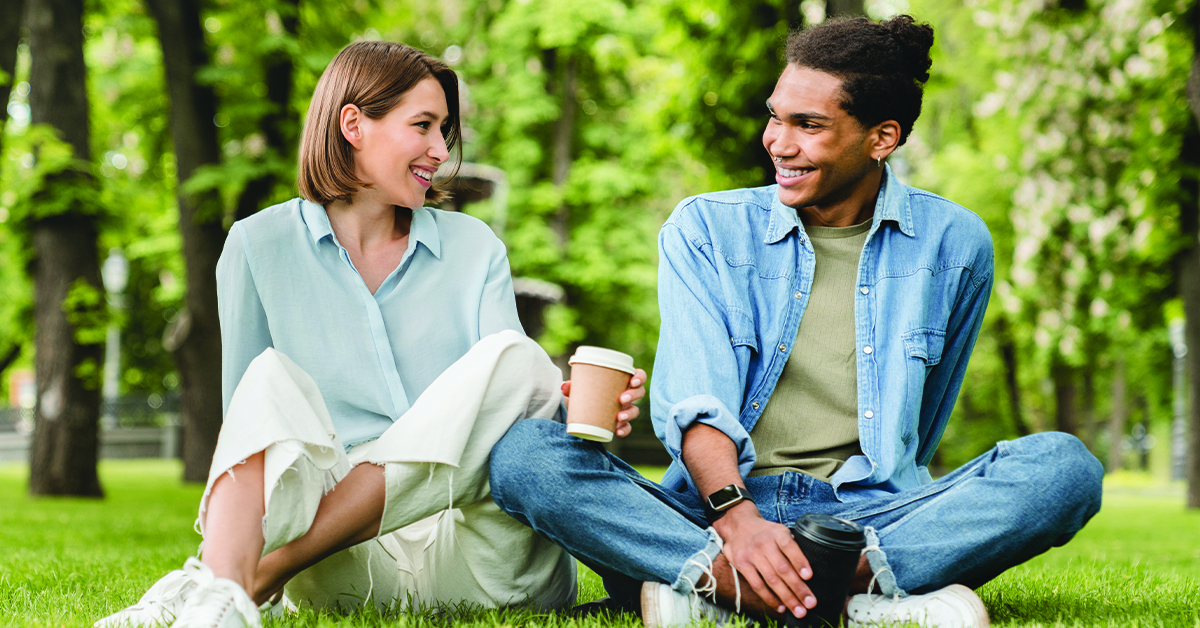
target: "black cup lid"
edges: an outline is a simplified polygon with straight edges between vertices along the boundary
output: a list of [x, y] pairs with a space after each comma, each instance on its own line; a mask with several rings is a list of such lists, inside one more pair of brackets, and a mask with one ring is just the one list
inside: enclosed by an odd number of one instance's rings
[[827, 515], [810, 513], [803, 516], [794, 523], [793, 527], [796, 532], [816, 542], [836, 549], [851, 550], [861, 550], [866, 544], [864, 530], [859, 524]]

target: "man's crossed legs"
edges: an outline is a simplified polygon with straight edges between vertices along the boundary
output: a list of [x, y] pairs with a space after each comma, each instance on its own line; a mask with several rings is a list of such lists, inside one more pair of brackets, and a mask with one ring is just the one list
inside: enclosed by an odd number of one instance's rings
[[[976, 588], [1012, 567], [1069, 540], [1100, 509], [1102, 466], [1074, 436], [1051, 432], [1004, 442], [952, 473], [928, 485], [894, 494], [838, 501], [830, 485], [799, 473], [746, 478], [746, 485], [764, 518], [787, 526], [805, 513], [825, 513], [856, 522], [867, 528], [867, 557], [879, 589], [888, 597], [926, 593], [957, 583]], [[493, 498], [505, 511], [570, 552], [602, 577], [613, 603], [636, 608], [643, 581], [666, 583], [684, 596], [713, 586], [706, 581], [723, 546], [720, 537], [708, 525], [698, 496], [666, 489], [649, 481], [599, 445], [567, 435], [561, 422], [532, 419], [516, 423], [491, 452], [490, 481]], [[717, 603], [732, 609], [734, 587], [717, 570]], [[750, 587], [742, 580], [739, 589], [744, 597]]]

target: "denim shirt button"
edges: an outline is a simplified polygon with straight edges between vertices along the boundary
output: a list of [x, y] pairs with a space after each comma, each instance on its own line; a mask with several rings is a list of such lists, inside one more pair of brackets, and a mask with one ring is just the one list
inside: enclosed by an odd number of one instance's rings
[[757, 410], [760, 406], [759, 402], [753, 402], [751, 405], [753, 409]]
[[865, 346], [862, 351], [866, 354], [871, 354], [873, 350], [871, 346]]
[[865, 418], [869, 419], [873, 418], [873, 412], [869, 410], [867, 410], [864, 414]]
[[869, 293], [869, 289], [867, 286], [863, 286], [860, 288], [860, 292], [864, 295], [865, 295]]
[[779, 347], [780, 352], [786, 352], [787, 348], [786, 345], [782, 344]]
[[799, 292], [799, 291], [794, 294], [795, 298], [798, 299], [802, 298], [802, 292]]

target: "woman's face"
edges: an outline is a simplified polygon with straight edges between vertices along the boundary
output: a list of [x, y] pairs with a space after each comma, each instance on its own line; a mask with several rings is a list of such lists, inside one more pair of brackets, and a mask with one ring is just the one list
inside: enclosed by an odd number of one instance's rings
[[343, 131], [355, 149], [355, 171], [360, 180], [373, 186], [355, 194], [355, 200], [367, 200], [410, 208], [422, 207], [436, 169], [449, 157], [442, 127], [448, 117], [445, 92], [433, 76], [422, 80], [404, 95], [400, 103], [381, 119], [373, 120], [360, 113], [356, 116], [358, 133], [354, 138], [354, 124], [347, 125], [346, 113], [343, 109]]

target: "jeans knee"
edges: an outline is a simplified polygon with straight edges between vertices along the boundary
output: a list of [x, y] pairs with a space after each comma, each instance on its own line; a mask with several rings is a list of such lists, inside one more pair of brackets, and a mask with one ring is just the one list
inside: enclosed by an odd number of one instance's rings
[[1100, 509], [1104, 469], [1100, 462], [1076, 436], [1062, 432], [1045, 432], [1027, 436], [1014, 442], [1029, 441], [1021, 444], [1022, 453], [1039, 458], [1039, 465], [1044, 471], [1042, 478], [1057, 488], [1047, 492], [1061, 508], [1064, 517], [1078, 521], [1079, 528]]
[[562, 465], [556, 462], [554, 454], [556, 435], [565, 433], [563, 425], [555, 421], [540, 419], [527, 419], [515, 423], [491, 451], [489, 466], [489, 481], [493, 498], [501, 508], [507, 511], [521, 508], [520, 498], [524, 496], [543, 495], [549, 490], [553, 490], [556, 483], [551, 480], [561, 475], [555, 471]]

